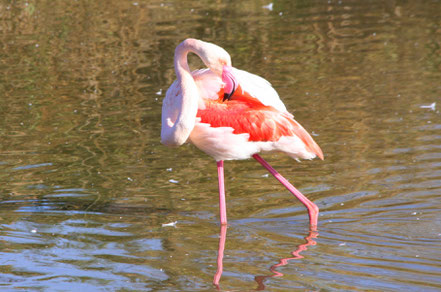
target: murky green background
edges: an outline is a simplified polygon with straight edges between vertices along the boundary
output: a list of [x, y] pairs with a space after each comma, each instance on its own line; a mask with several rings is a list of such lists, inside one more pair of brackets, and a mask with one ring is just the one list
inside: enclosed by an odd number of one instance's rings
[[[241, 291], [264, 289], [271, 291], [305, 290], [318, 291], [441, 291], [441, 283], [441, 31], [441, 1], [355, 0], [304, 1], [300, 0], [268, 1], [172, 1], [71, 1], [0, 1], [0, 288], [14, 290], [128, 291], [132, 290], [179, 291], [216, 290], [212, 283], [216, 268], [219, 237], [216, 163], [190, 144], [172, 150], [159, 144], [161, 100], [174, 77], [173, 54], [175, 46], [187, 36], [214, 42], [228, 50], [235, 66], [270, 79], [291, 112], [315, 137], [325, 153], [325, 160], [297, 162], [281, 154], [265, 154], [265, 158], [321, 208], [318, 235], [301, 255], [271, 272], [269, 268], [298, 249], [308, 235], [307, 211], [254, 160], [225, 162], [229, 224], [219, 289]], [[201, 64], [196, 58], [191, 58], [195, 69]], [[161, 225], [177, 221], [176, 227]]]

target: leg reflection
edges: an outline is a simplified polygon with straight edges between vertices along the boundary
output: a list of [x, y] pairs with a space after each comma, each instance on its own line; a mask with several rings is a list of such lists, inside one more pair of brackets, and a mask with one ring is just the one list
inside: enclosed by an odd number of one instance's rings
[[220, 230], [219, 243], [218, 253], [217, 262], [217, 270], [214, 277], [213, 284], [217, 287], [215, 288], [219, 289], [219, 283], [223, 270], [223, 258], [225, 246], [227, 229], [227, 225], [225, 224], [221, 224]]
[[[257, 290], [265, 290], [264, 280], [271, 277], [280, 277], [284, 275], [282, 273], [277, 271], [276, 269], [281, 266], [287, 265], [289, 260], [305, 258], [300, 253], [307, 250], [308, 246], [316, 245], [316, 241], [314, 239], [319, 235], [315, 226], [314, 226], [309, 230], [309, 234], [304, 238], [306, 242], [297, 246], [297, 248], [291, 253], [293, 257], [289, 257], [280, 259], [279, 263], [274, 265], [270, 267], [270, 271], [274, 274], [266, 276], [256, 276], [255, 280], [258, 284]], [[217, 262], [217, 270], [214, 276], [213, 283], [218, 290], [220, 289], [219, 283], [222, 275], [223, 269], [223, 259], [226, 240], [227, 229], [227, 225], [221, 225], [220, 229], [219, 242]]]
[[291, 253], [293, 257], [289, 257], [280, 259], [279, 263], [274, 265], [270, 267], [270, 271], [274, 274], [267, 276], [255, 276], [255, 280], [258, 284], [257, 290], [265, 290], [264, 280], [271, 277], [280, 277], [284, 275], [276, 270], [278, 267], [287, 265], [289, 260], [300, 259], [305, 258], [300, 253], [308, 249], [306, 247], [316, 245], [316, 241], [314, 241], [314, 238], [317, 238], [319, 234], [318, 233], [316, 228], [312, 227], [309, 231], [309, 235], [304, 238], [306, 242], [300, 245]]

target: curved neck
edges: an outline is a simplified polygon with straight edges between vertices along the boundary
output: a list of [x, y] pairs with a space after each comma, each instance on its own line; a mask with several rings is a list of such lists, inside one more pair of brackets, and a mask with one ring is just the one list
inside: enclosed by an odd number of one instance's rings
[[[178, 86], [177, 91], [169, 96], [167, 91], [166, 99], [168, 98], [169, 102], [163, 104], [163, 111], [161, 137], [164, 144], [177, 146], [185, 143], [193, 130], [195, 125], [199, 99], [199, 91], [188, 66], [187, 56], [190, 51], [198, 54], [198, 48], [195, 44], [197, 40], [188, 39], [181, 43], [175, 50], [174, 62], [175, 70], [177, 77]], [[170, 120], [170, 125], [167, 121]]]
[[187, 72], [191, 76], [191, 72], [188, 64], [187, 57], [189, 52], [192, 52], [196, 54], [200, 57], [199, 51], [200, 47], [195, 39], [187, 39], [177, 46], [175, 52], [174, 58], [174, 62], [175, 72], [178, 78], [179, 79], [187, 77]]
[[178, 46], [175, 51], [174, 62], [175, 72], [177, 76], [178, 81], [180, 84], [182, 92], [182, 99], [185, 101], [192, 99], [199, 100], [199, 92], [197, 88], [196, 84], [190, 70], [187, 59], [189, 52], [193, 52], [199, 56], [200, 47], [197, 40], [191, 39], [187, 39]]

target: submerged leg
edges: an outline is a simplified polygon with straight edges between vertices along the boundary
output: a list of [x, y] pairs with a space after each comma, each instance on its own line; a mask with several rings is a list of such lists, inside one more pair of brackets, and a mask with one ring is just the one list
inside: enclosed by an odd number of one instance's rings
[[262, 158], [258, 154], [254, 154], [253, 157], [255, 159], [260, 163], [281, 183], [297, 198], [303, 203], [308, 210], [310, 221], [310, 226], [316, 227], [318, 222], [319, 208], [299, 191], [280, 174], [273, 168]]
[[221, 161], [217, 161], [218, 176], [219, 188], [219, 201], [220, 219], [221, 225], [227, 224], [226, 205], [225, 195], [224, 178], [223, 160], [219, 160]]

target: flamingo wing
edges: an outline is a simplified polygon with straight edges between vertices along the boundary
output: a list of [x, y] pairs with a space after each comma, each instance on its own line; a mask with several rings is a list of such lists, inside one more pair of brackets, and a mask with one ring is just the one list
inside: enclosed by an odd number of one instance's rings
[[243, 90], [252, 96], [258, 99], [262, 104], [273, 107], [281, 112], [287, 112], [286, 108], [279, 96], [269, 81], [257, 75], [235, 68], [233, 68], [233, 73]]
[[272, 142], [270, 148], [264, 147], [265, 150], [280, 150], [288, 153], [292, 153], [295, 157], [312, 158], [316, 155], [322, 159], [324, 158], [320, 148], [308, 133], [298, 122], [294, 120], [292, 115], [287, 112], [281, 112], [272, 106], [266, 105], [243, 90], [240, 85], [231, 100], [223, 102], [221, 97], [223, 96], [223, 90], [219, 94], [219, 99], [215, 100], [206, 100], [204, 109], [199, 109], [197, 115], [201, 123], [206, 123], [215, 128], [226, 127], [234, 129], [232, 133], [238, 135], [247, 133], [249, 142]]

